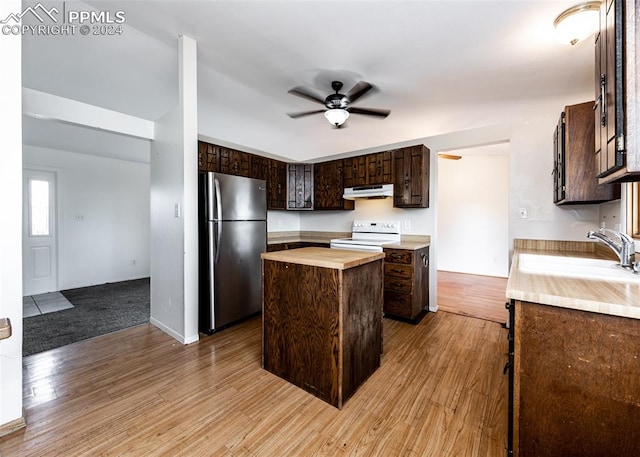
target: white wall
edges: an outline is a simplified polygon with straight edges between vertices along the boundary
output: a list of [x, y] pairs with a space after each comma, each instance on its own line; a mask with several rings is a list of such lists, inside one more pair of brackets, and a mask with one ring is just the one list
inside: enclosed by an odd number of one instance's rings
[[149, 250], [149, 164], [24, 145], [24, 168], [56, 172], [57, 179], [58, 253], [58, 290], [66, 289], [146, 277], [150, 275]]
[[354, 220], [398, 220], [402, 222], [402, 234], [421, 235], [431, 235], [431, 216], [434, 210], [426, 209], [409, 209], [393, 208], [393, 198], [385, 198], [387, 199], [355, 200], [355, 209], [351, 211], [318, 211], [308, 212], [300, 211], [300, 231], [311, 231], [315, 230], [335, 232], [351, 232], [351, 225]]
[[150, 199], [151, 205], [151, 323], [185, 344], [198, 340], [198, 301], [197, 192], [197, 161], [196, 42], [186, 37], [181, 37], [179, 41], [179, 60], [178, 64], [180, 105], [157, 121], [155, 125], [155, 139], [151, 145], [150, 163], [151, 187]]
[[[511, 160], [510, 169], [510, 247], [514, 238], [585, 241], [587, 231], [599, 227], [599, 205], [580, 205], [558, 206], [553, 203], [553, 177], [551, 173], [553, 166], [553, 131], [563, 107], [561, 106], [558, 111], [514, 126], [509, 147]], [[520, 219], [519, 208], [526, 208], [528, 215], [527, 219]]]
[[293, 211], [275, 210], [277, 211], [268, 211], [267, 216], [267, 232], [296, 231], [301, 230], [300, 225], [300, 217], [299, 212]]
[[[3, 70], [0, 74], [0, 124], [2, 131], [0, 138], [0, 149], [2, 156], [2, 164], [0, 168], [0, 205], [2, 209], [2, 221], [0, 225], [0, 318], [8, 317], [11, 321], [14, 333], [10, 338], [0, 341], [0, 427], [10, 423], [23, 422], [22, 417], [22, 273], [21, 231], [22, 221], [22, 139], [21, 64], [21, 36], [9, 35], [1, 38], [0, 49], [2, 57]], [[21, 10], [21, 2], [17, 1], [0, 2], [0, 17], [6, 17], [10, 14]]]
[[[508, 277], [509, 253], [508, 235], [509, 231], [509, 158], [507, 154], [489, 155], [467, 150], [461, 160], [438, 159], [438, 253], [437, 269], [441, 270], [483, 275]], [[500, 148], [508, 149], [506, 145]]]

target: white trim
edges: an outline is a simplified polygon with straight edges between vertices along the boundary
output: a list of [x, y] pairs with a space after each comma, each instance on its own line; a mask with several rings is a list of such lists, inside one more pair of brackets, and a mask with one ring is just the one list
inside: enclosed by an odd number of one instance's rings
[[169, 335], [184, 345], [190, 344], [195, 342], [199, 340], [199, 335], [197, 334], [186, 337], [176, 332], [156, 319], [150, 316], [150, 323], [156, 327]]
[[31, 117], [87, 127], [145, 139], [153, 140], [155, 126], [153, 121], [148, 120], [69, 99], [22, 87], [23, 102], [22, 107], [23, 114]]

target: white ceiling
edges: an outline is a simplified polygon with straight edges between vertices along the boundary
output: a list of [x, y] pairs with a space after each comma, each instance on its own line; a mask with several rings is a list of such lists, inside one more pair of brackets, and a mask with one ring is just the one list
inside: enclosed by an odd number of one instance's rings
[[[309, 160], [488, 125], [527, 119], [555, 110], [559, 113], [565, 104], [592, 99], [593, 59], [592, 39], [571, 47], [556, 43], [552, 35], [554, 18], [576, 0], [538, 1], [427, 1], [109, 1], [67, 2], [67, 8], [125, 11], [126, 23], [123, 36], [23, 37], [23, 86], [155, 121], [177, 103], [177, 35], [188, 35], [198, 42], [199, 133], [209, 138], [292, 160]], [[343, 80], [346, 90], [361, 79], [376, 85], [377, 91], [358, 100], [353, 106], [391, 109], [391, 115], [386, 120], [353, 115], [344, 129], [332, 129], [321, 113], [293, 121], [284, 113], [316, 109], [322, 107], [286, 93], [296, 85], [305, 85], [323, 97], [329, 94], [332, 79]], [[24, 141], [42, 145], [52, 133], [37, 122], [27, 122]], [[92, 148], [84, 135], [79, 145], [67, 130], [64, 140], [58, 140], [55, 147]]]

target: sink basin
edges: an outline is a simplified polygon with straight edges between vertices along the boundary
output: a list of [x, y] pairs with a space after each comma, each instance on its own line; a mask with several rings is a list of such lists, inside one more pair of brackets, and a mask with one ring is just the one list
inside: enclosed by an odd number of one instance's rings
[[621, 282], [640, 283], [640, 276], [620, 267], [617, 261], [609, 260], [585, 258], [530, 254], [520, 254], [518, 258], [518, 267], [521, 272], [532, 274], [539, 274], [568, 277], [581, 278]]

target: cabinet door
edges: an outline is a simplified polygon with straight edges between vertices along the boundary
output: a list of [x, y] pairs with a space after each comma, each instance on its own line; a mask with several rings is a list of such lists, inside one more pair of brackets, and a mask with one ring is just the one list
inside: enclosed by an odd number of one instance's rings
[[565, 198], [565, 186], [564, 181], [565, 159], [564, 161], [565, 145], [564, 143], [565, 139], [564, 131], [565, 123], [565, 113], [562, 114], [554, 132], [553, 140], [554, 142], [554, 203], [557, 203]]
[[600, 131], [596, 133], [596, 152], [599, 156], [599, 177], [604, 177], [625, 166], [624, 146], [624, 102], [623, 47], [624, 29], [623, 0], [605, 1], [601, 3], [601, 29], [596, 41], [595, 55], [596, 61], [596, 75], [597, 125]]
[[286, 210], [286, 203], [287, 171], [287, 167], [286, 163], [277, 160], [269, 159], [269, 178], [267, 184], [267, 193], [268, 197], [267, 204], [267, 208], [271, 210]]
[[403, 148], [392, 151], [394, 170], [394, 206], [408, 208], [425, 208], [429, 207], [429, 150], [423, 145], [414, 146]]
[[287, 192], [288, 193], [287, 206], [287, 210], [309, 210], [313, 209], [313, 166], [310, 164], [288, 164]]
[[252, 154], [250, 158], [250, 177], [256, 179], [260, 179], [264, 180], [269, 181], [269, 165], [270, 159]]
[[379, 153], [373, 154], [366, 156], [367, 164], [367, 184], [387, 184], [392, 182], [391, 150]]
[[[606, 52], [601, 51], [604, 45], [605, 33], [598, 32], [596, 36], [595, 45], [595, 57], [594, 92], [595, 96], [594, 113], [594, 121], [595, 129], [594, 134], [596, 161], [596, 175], [598, 176], [607, 170], [601, 165], [602, 152], [602, 140], [606, 135], [602, 136], [603, 124], [602, 116], [603, 112], [602, 107], [602, 96], [603, 94], [601, 80], [606, 63], [603, 64], [602, 59]], [[602, 20], [602, 15], [605, 7], [601, 4], [600, 10], [601, 22], [606, 24], [606, 20]], [[604, 30], [604, 27], [600, 27]]]
[[366, 185], [367, 181], [367, 169], [366, 156], [360, 156], [344, 159], [344, 187], [352, 187]]
[[220, 147], [206, 142], [198, 141], [198, 153], [199, 171], [204, 172], [220, 172]]
[[250, 154], [232, 149], [221, 147], [220, 150], [220, 172], [223, 173], [232, 175], [250, 177]]
[[343, 160], [332, 161], [314, 164], [314, 209], [321, 210], [331, 210], [354, 209], [354, 202], [350, 200], [344, 200], [342, 197], [344, 189], [343, 168]]

